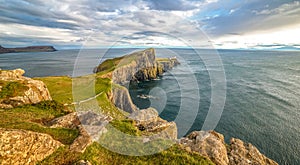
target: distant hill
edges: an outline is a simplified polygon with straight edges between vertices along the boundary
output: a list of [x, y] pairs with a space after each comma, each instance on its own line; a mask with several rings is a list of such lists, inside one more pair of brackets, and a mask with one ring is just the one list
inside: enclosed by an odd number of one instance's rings
[[10, 53], [27, 52], [49, 52], [56, 51], [56, 49], [52, 46], [30, 46], [26, 47], [10, 48], [5, 48], [0, 45], [0, 54], [3, 53]]
[[285, 46], [283, 47], [278, 48], [275, 50], [300, 50], [300, 48], [299, 48], [292, 46]]

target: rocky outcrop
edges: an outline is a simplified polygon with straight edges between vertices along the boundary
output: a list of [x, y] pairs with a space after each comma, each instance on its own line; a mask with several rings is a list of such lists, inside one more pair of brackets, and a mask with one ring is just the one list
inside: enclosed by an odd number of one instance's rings
[[186, 150], [192, 152], [196, 152], [211, 159], [212, 161], [218, 165], [277, 165], [276, 162], [268, 158], [259, 152], [257, 148], [250, 144], [234, 138], [231, 139], [230, 145], [226, 145], [224, 141], [224, 136], [214, 131], [194, 131], [186, 137], [180, 139], [179, 142]]
[[180, 143], [186, 150], [196, 152], [200, 154], [201, 155], [209, 157], [212, 161], [218, 165], [228, 165], [229, 162], [227, 154], [227, 150], [225, 144], [223, 135], [213, 131], [205, 132], [207, 131], [194, 131], [186, 137], [181, 139], [180, 138]]
[[56, 51], [56, 49], [52, 46], [31, 46], [27, 47], [11, 48], [5, 48], [0, 45], [0, 54], [3, 53], [10, 53], [27, 52], [49, 52]]
[[14, 165], [21, 164], [36, 164], [37, 162], [42, 160], [53, 153], [58, 147], [62, 146], [61, 143], [53, 139], [50, 135], [22, 130], [18, 130], [4, 129], [0, 128], [0, 164], [16, 164]]
[[92, 111], [83, 111], [81, 112], [75, 112], [55, 119], [49, 122], [48, 125], [52, 128], [62, 128], [79, 129], [80, 133], [80, 134], [74, 141], [70, 146], [70, 150], [75, 152], [79, 152], [83, 153], [85, 150], [93, 141], [98, 140], [99, 136], [103, 133], [107, 131], [105, 127], [112, 119], [111, 117], [103, 115], [104, 114], [98, 114]]
[[138, 109], [133, 103], [131, 99], [130, 95], [128, 91], [125, 87], [117, 85], [114, 85], [112, 88], [112, 93], [111, 100], [114, 105], [119, 108], [127, 112], [131, 113], [137, 110]]
[[42, 81], [36, 80], [30, 79], [32, 78], [25, 77], [22, 75], [26, 72], [25, 71], [21, 69], [18, 69], [14, 70], [0, 70], [0, 108], [10, 108], [26, 104], [31, 104], [40, 102], [46, 100], [52, 100], [52, 99], [48, 90], [46, 86]]
[[268, 158], [259, 152], [259, 150], [251, 144], [250, 143], [246, 143], [238, 139], [232, 138], [230, 141], [230, 148], [228, 152], [229, 162], [230, 165], [244, 164], [259, 165], [278, 165], [276, 162]]
[[145, 109], [137, 111], [136, 111], [129, 115], [128, 118], [129, 118], [136, 121], [136, 125], [139, 129], [139, 130], [148, 132], [152, 133], [156, 133], [155, 134], [152, 138], [161, 138], [170, 139], [174, 140], [177, 139], [177, 127], [175, 122], [169, 122], [160, 118], [158, 115], [158, 112], [153, 108], [147, 108], [149, 109]]

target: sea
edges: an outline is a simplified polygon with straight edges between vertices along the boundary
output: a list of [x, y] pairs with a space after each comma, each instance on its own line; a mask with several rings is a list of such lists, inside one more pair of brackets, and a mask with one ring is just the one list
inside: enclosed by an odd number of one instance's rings
[[[157, 57], [177, 58], [182, 64], [166, 72], [163, 76], [151, 81], [132, 83], [127, 86], [134, 103], [141, 109], [152, 107], [156, 108], [163, 119], [177, 122], [179, 135], [182, 136], [196, 130], [201, 130], [209, 119], [215, 124], [214, 130], [223, 134], [227, 143], [234, 137], [250, 143], [257, 147], [262, 153], [281, 164], [286, 165], [300, 165], [300, 159], [300, 51], [277, 51], [255, 50], [227, 50], [183, 49], [156, 49]], [[55, 76], [65, 75], [70, 76], [78, 76], [92, 73], [94, 68], [101, 62], [107, 59], [124, 55], [140, 49], [118, 49], [61, 50], [52, 52], [18, 53], [0, 54], [0, 68], [4, 70], [21, 68], [26, 71], [25, 76], [32, 77]], [[213, 117], [208, 118], [211, 106], [216, 108], [218, 113]], [[218, 82], [224, 85], [224, 90], [218, 90]], [[213, 96], [218, 100], [216, 104]], [[214, 80], [220, 78], [219, 82]]]

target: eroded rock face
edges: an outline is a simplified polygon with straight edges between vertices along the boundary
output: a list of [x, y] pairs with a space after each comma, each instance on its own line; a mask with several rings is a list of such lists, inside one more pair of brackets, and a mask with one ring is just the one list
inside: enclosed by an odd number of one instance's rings
[[213, 162], [219, 165], [227, 165], [229, 162], [227, 155], [227, 152], [225, 144], [223, 135], [220, 134], [214, 131], [194, 131], [186, 137], [181, 139], [180, 138], [180, 143], [186, 150], [190, 151], [197, 152], [201, 155], [209, 157]]
[[268, 158], [259, 152], [259, 150], [251, 144], [250, 143], [246, 143], [238, 139], [232, 138], [230, 141], [230, 151], [228, 151], [229, 163], [231, 165], [245, 165], [249, 164], [254, 165], [278, 165], [276, 162]]
[[[135, 74], [139, 71], [146, 68], [156, 68], [155, 54], [155, 50], [153, 49], [146, 49], [146, 50], [133, 53], [129, 55], [123, 57], [123, 58], [115, 69], [112, 74], [112, 79], [114, 83], [119, 84], [124, 84], [136, 79]], [[151, 77], [150, 75], [147, 77]], [[155, 77], [156, 79], [156, 74]]]
[[180, 139], [179, 142], [187, 151], [193, 152], [197, 152], [201, 155], [206, 156], [213, 161], [216, 165], [277, 165], [277, 163], [260, 153], [258, 149], [249, 143], [245, 143], [239, 139], [231, 138], [230, 145], [226, 145], [224, 141], [224, 136], [214, 131], [194, 131], [186, 137]]
[[170, 139], [174, 140], [177, 139], [177, 127], [175, 122], [169, 122], [160, 118], [158, 115], [158, 112], [153, 108], [149, 108], [147, 109], [136, 111], [129, 115], [129, 118], [135, 120], [136, 122], [136, 126], [142, 131], [152, 132], [156, 134], [151, 138], [163, 138]]
[[11, 108], [22, 105], [29, 104], [37, 103], [46, 100], [52, 100], [52, 99], [48, 90], [46, 86], [42, 81], [36, 80], [30, 79], [32, 78], [25, 77], [22, 75], [26, 72], [25, 71], [21, 69], [18, 69], [9, 71], [0, 70], [0, 91], [1, 95], [0, 100], [0, 108]]
[[126, 88], [122, 86], [117, 86], [112, 88], [112, 95], [111, 100], [114, 105], [119, 108], [127, 112], [131, 113], [138, 110], [136, 109], [138, 109], [132, 101], [129, 93], [127, 89], [128, 88]]
[[49, 135], [30, 131], [5, 129], [0, 128], [0, 164], [36, 164], [37, 162], [42, 160], [53, 153], [58, 147], [62, 146], [62, 144], [54, 139]]

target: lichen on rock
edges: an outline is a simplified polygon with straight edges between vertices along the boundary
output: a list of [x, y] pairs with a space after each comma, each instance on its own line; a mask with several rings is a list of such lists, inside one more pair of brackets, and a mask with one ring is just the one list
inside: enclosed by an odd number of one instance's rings
[[32, 104], [47, 100], [52, 100], [52, 99], [48, 90], [46, 86], [42, 81], [36, 80], [26, 77], [22, 76], [25, 72], [24, 70], [20, 69], [16, 69], [14, 70], [1, 70], [0, 73], [0, 108], [11, 108], [27, 104]]
[[53, 153], [58, 147], [63, 146], [61, 143], [53, 139], [50, 135], [29, 131], [22, 130], [4, 129], [0, 128], [0, 164], [36, 164], [37, 162], [42, 160]]

